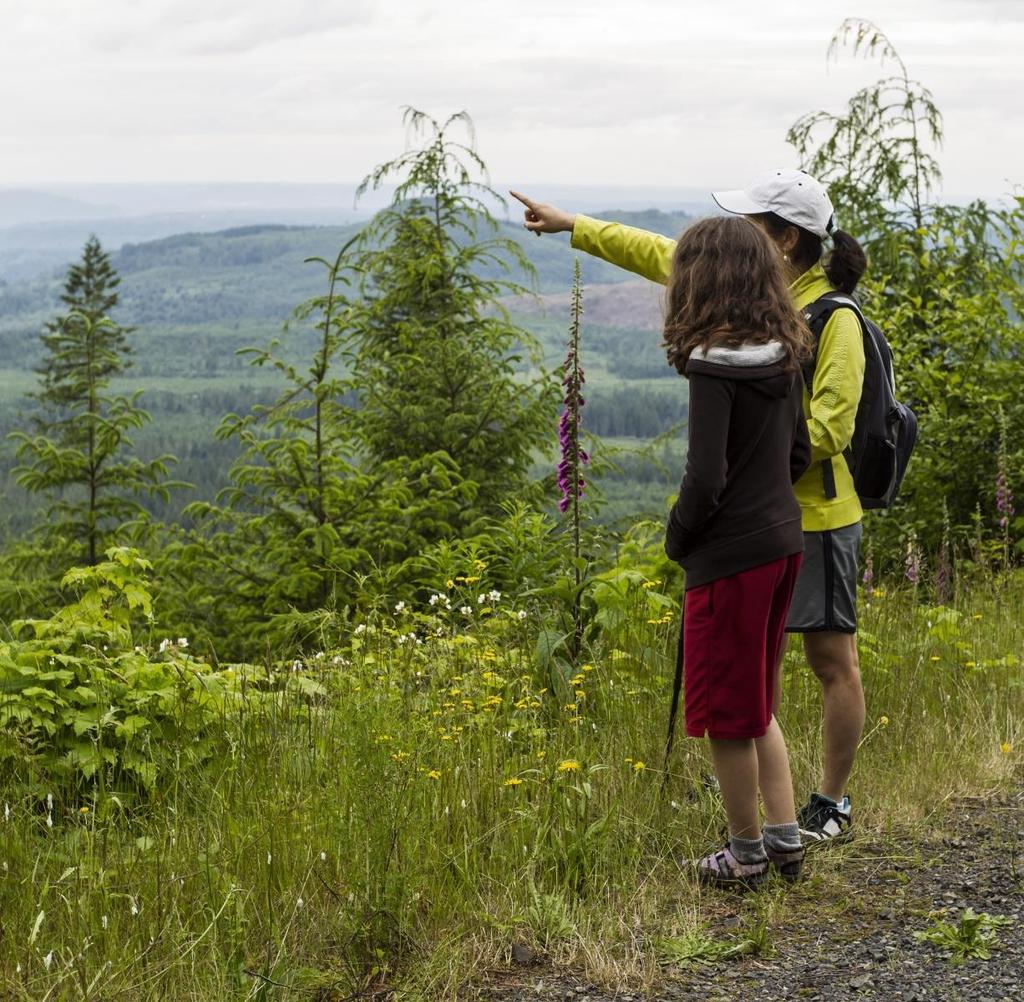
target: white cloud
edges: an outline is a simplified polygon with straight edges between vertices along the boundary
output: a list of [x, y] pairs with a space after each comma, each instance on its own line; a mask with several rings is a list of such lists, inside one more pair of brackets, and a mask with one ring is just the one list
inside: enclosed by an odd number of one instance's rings
[[[741, 181], [752, 165], [790, 161], [784, 131], [801, 112], [817, 107], [840, 108], [848, 95], [878, 74], [878, 64], [845, 57], [830, 67], [824, 61], [829, 35], [848, 11], [845, 2], [779, 2], [766, 6], [753, 0], [523, 0], [514, 5], [451, 0], [112, 0], [87, 5], [75, 0], [0, 1], [5, 27], [0, 75], [10, 99], [0, 104], [0, 128], [7, 139], [0, 180], [349, 180], [396, 152], [403, 140], [399, 108], [410, 103], [439, 116], [465, 107], [477, 121], [482, 151], [496, 177], [601, 183], [698, 184]], [[946, 189], [965, 192], [1003, 190], [1005, 177], [1024, 174], [1024, 118], [1017, 96], [1024, 88], [1024, 4], [991, 0], [867, 0], [859, 6], [887, 30], [913, 73], [930, 86], [947, 117]]]

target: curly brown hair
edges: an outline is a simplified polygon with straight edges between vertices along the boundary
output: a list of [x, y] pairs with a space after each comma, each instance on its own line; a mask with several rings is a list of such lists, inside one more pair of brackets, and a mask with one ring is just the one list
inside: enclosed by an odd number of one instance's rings
[[674, 252], [672, 273], [668, 283], [664, 341], [669, 363], [683, 374], [691, 352], [699, 346], [705, 350], [718, 345], [737, 347], [743, 342], [764, 343], [777, 340], [786, 350], [788, 368], [794, 369], [811, 353], [811, 336], [800, 312], [794, 307], [776, 246], [761, 228], [742, 216], [709, 217], [694, 224], [683, 233]]

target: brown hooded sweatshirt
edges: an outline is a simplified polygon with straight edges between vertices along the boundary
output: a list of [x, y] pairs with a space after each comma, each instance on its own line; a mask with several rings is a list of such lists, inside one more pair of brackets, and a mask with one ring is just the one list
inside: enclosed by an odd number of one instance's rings
[[761, 344], [747, 342], [737, 348], [719, 347], [695, 350], [685, 365], [689, 383], [689, 441], [686, 468], [679, 495], [668, 519], [665, 547], [667, 555], [684, 566], [687, 590], [802, 551], [801, 512], [791, 486], [810, 465], [811, 448], [802, 407], [802, 381], [799, 371], [787, 369], [785, 349], [778, 341]]

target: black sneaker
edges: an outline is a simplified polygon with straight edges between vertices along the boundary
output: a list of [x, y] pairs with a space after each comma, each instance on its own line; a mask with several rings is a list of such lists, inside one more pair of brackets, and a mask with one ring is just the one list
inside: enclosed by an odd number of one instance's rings
[[805, 843], [821, 843], [848, 839], [852, 834], [851, 806], [849, 798], [845, 796], [840, 805], [817, 793], [813, 793], [808, 802], [797, 814], [801, 837]]

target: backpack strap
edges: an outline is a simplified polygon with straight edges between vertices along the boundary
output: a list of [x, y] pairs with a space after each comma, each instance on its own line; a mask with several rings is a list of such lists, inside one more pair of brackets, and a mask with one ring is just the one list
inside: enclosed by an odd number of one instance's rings
[[813, 392], [813, 377], [817, 362], [821, 337], [825, 327], [836, 309], [845, 308], [852, 309], [857, 315], [863, 329], [864, 319], [858, 303], [849, 295], [836, 291], [829, 291], [803, 308], [802, 314], [813, 336], [813, 348], [811, 357], [801, 368], [809, 394]]
[[[813, 394], [813, 378], [817, 363], [821, 337], [825, 327], [836, 310], [843, 308], [853, 309], [864, 330], [864, 319], [858, 303], [849, 295], [836, 291], [830, 291], [806, 306], [803, 311], [804, 318], [813, 336], [813, 348], [811, 356], [802, 367], [803, 378], [809, 394]], [[824, 496], [830, 500], [837, 496], [834, 470], [831, 459], [821, 460], [822, 477]], [[850, 459], [850, 450], [844, 452], [849, 465]]]

